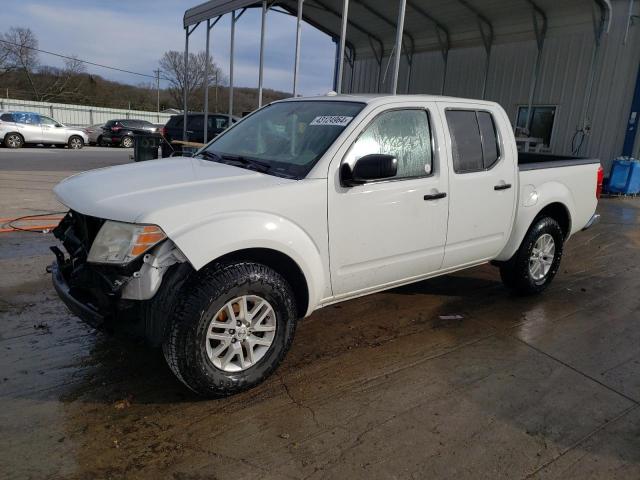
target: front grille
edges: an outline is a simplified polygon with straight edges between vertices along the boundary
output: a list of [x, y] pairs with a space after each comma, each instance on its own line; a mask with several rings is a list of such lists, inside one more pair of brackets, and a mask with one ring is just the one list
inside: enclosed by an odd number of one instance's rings
[[74, 211], [70, 211], [53, 232], [56, 238], [61, 241], [72, 259], [82, 261], [86, 260], [87, 256], [96, 237], [105, 220], [98, 218], [86, 215]]

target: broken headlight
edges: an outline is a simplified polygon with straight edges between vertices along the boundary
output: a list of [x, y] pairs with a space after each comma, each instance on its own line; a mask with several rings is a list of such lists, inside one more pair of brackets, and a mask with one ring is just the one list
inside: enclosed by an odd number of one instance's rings
[[88, 256], [87, 261], [93, 263], [127, 264], [166, 238], [165, 234], [160, 227], [153, 225], [140, 225], [111, 221], [106, 221], [101, 228], [92, 245]]

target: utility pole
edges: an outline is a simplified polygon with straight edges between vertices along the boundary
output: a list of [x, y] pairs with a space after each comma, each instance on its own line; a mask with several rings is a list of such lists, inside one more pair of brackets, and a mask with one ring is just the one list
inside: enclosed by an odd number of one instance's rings
[[160, 69], [158, 69], [153, 72], [156, 74], [156, 78], [157, 98], [157, 122], [160, 123], [160, 115], [159, 117], [160, 111]]

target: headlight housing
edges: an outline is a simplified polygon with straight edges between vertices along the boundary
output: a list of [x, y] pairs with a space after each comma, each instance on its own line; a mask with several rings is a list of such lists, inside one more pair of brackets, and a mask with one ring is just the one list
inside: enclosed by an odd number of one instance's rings
[[92, 245], [87, 260], [92, 263], [127, 264], [162, 241], [167, 238], [161, 228], [155, 225], [142, 225], [111, 221], [106, 221], [101, 228]]

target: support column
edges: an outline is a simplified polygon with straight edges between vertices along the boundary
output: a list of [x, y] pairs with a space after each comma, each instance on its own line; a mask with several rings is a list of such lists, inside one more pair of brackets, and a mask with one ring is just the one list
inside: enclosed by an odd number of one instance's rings
[[188, 71], [189, 43], [189, 36], [193, 33], [200, 23], [196, 23], [190, 30], [189, 27], [185, 27], [185, 40], [184, 61], [183, 84], [183, 141], [187, 141], [187, 125], [188, 103], [187, 97], [188, 97], [189, 72]]
[[233, 114], [233, 107], [234, 85], [234, 61], [235, 39], [235, 26], [237, 19], [236, 15], [236, 11], [233, 11], [231, 21], [230, 46], [230, 65], [229, 88], [229, 116], [231, 117]]
[[205, 63], [204, 86], [204, 124], [203, 135], [204, 143], [207, 143], [208, 133], [208, 124], [209, 102], [209, 91], [210, 85], [209, 78], [210, 74], [209, 70], [210, 48], [210, 33], [214, 26], [217, 24], [221, 17], [219, 15], [212, 24], [210, 19], [207, 20], [206, 40], [205, 57], [206, 55]]
[[297, 93], [300, 58], [301, 31], [301, 27], [303, 6], [304, 0], [298, 0], [297, 13], [297, 23], [296, 36], [295, 57], [294, 72], [293, 81], [293, 96], [296, 97]]
[[205, 55], [204, 89], [204, 112], [203, 143], [208, 143], [208, 113], [209, 103], [208, 99], [209, 87], [209, 68], [210, 46], [210, 32], [212, 27], [211, 24], [210, 19], [207, 19], [206, 32]]
[[396, 30], [395, 56], [392, 83], [392, 88], [391, 93], [395, 95], [397, 92], [398, 80], [402, 45], [402, 41], [404, 29], [404, 21], [406, 6], [406, 0], [400, 0], [399, 5], [398, 20]]
[[342, 93], [343, 72], [344, 64], [344, 57], [346, 42], [346, 33], [347, 29], [348, 17], [349, 0], [343, 0], [342, 20], [340, 41], [339, 54], [338, 66], [337, 91], [338, 95]]
[[542, 60], [543, 48], [547, 30], [547, 17], [544, 11], [532, 0], [528, 0], [532, 7], [532, 15], [534, 31], [536, 37], [537, 51], [534, 67], [530, 84], [527, 113], [527, 117], [525, 125], [528, 132], [531, 133], [531, 124], [533, 116], [532, 108], [535, 99]]
[[183, 141], [187, 141], [187, 117], [188, 103], [187, 99], [188, 93], [188, 83], [189, 79], [188, 70], [188, 60], [189, 36], [190, 34], [188, 26], [185, 29], [185, 40], [184, 61], [183, 84]]
[[264, 63], [264, 46], [265, 40], [266, 18], [267, 13], [268, 9], [267, 0], [262, 0], [261, 25], [260, 49], [259, 64], [259, 74], [258, 97], [258, 108], [261, 108], [263, 103], [263, 95]]

